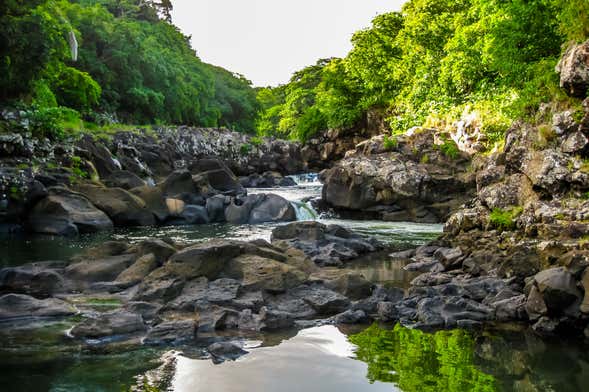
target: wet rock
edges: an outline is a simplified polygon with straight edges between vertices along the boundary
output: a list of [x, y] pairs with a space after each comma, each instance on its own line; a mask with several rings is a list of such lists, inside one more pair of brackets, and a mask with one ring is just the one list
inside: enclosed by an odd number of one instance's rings
[[93, 318], [89, 318], [76, 325], [71, 331], [71, 335], [77, 338], [93, 339], [106, 337], [116, 335], [126, 335], [144, 331], [146, 328], [140, 315], [124, 311], [114, 311], [116, 312], [104, 313]]
[[218, 196], [211, 197], [206, 200], [206, 208], [207, 212], [210, 222], [226, 222], [225, 211], [225, 206], [229, 203], [229, 199], [227, 197], [220, 195], [216, 195]]
[[149, 330], [143, 341], [144, 344], [149, 345], [177, 344], [189, 342], [196, 338], [196, 322], [193, 320], [176, 320], [172, 321], [165, 321], [156, 325]]
[[535, 285], [531, 289], [531, 290], [527, 298], [525, 308], [527, 313], [530, 320], [536, 320], [548, 313], [548, 309], [542, 295]]
[[63, 291], [65, 286], [63, 276], [57, 271], [42, 263], [17, 267], [0, 269], [0, 292], [9, 293], [21, 293], [39, 297], [47, 297]]
[[151, 211], [148, 210], [145, 202], [138, 197], [121, 188], [107, 188], [85, 184], [76, 186], [77, 190], [84, 195], [98, 208], [106, 213], [116, 226], [151, 226], [155, 224], [155, 218]]
[[134, 188], [145, 186], [147, 183], [135, 174], [129, 171], [125, 170], [116, 170], [107, 177], [102, 180], [107, 186], [115, 188], [121, 188], [126, 190], [130, 190]]
[[209, 333], [218, 330], [234, 329], [238, 327], [239, 317], [239, 312], [233, 309], [215, 305], [210, 305], [207, 303], [197, 304], [197, 309], [196, 314], [198, 322], [198, 334], [203, 333]]
[[270, 222], [288, 222], [296, 220], [296, 211], [289, 201], [280, 196], [272, 194], [265, 194], [263, 198], [256, 203], [251, 210], [250, 216], [248, 221], [250, 224], [254, 224]]
[[571, 45], [567, 50], [556, 67], [556, 71], [560, 74], [560, 86], [566, 90], [569, 95], [582, 98], [586, 95], [589, 84], [589, 40], [583, 43], [576, 45]]
[[186, 205], [179, 217], [183, 218], [188, 224], [204, 224], [209, 223], [209, 219], [208, 214], [206, 207], [195, 205]]
[[495, 308], [495, 316], [498, 321], [502, 321], [525, 320], [526, 316], [527, 316], [526, 311], [526, 297], [523, 293], [519, 295], [515, 296], [490, 303], [491, 306]]
[[162, 305], [146, 302], [136, 301], [132, 301], [127, 303], [125, 307], [127, 311], [141, 315], [144, 321], [148, 322], [155, 319], [159, 310], [161, 309]]
[[79, 233], [88, 233], [112, 229], [113, 224], [106, 214], [98, 209], [83, 195], [58, 187], [49, 188], [49, 195], [45, 198], [35, 205], [28, 218], [28, 223], [34, 232], [58, 235], [75, 235]]
[[21, 294], [7, 294], [0, 297], [0, 320], [4, 321], [20, 319], [33, 318], [65, 317], [70, 316], [76, 313], [76, 309], [66, 302], [55, 298], [37, 299], [27, 295]]
[[159, 302], [167, 302], [177, 297], [181, 292], [185, 284], [185, 280], [172, 275], [168, 275], [167, 272], [160, 268], [152, 272], [141, 284], [137, 292], [132, 299], [134, 301], [143, 301], [150, 302], [154, 301]]
[[139, 243], [134, 250], [137, 255], [140, 256], [151, 254], [153, 254], [159, 266], [161, 265], [166, 261], [177, 251], [175, 247], [164, 241], [160, 239], [148, 239]]
[[201, 159], [191, 164], [189, 170], [194, 174], [198, 174], [206, 177], [210, 185], [215, 189], [229, 195], [234, 195], [245, 194], [245, 190], [231, 170], [221, 161], [217, 159]]
[[234, 343], [228, 342], [216, 342], [207, 347], [207, 350], [211, 355], [214, 363], [218, 364], [228, 360], [233, 361], [242, 356], [247, 354], [249, 352], [242, 349], [241, 347]]
[[445, 270], [451, 270], [449, 269], [459, 268], [464, 257], [462, 250], [458, 247], [454, 248], [439, 248], [435, 251], [433, 256], [444, 266]]

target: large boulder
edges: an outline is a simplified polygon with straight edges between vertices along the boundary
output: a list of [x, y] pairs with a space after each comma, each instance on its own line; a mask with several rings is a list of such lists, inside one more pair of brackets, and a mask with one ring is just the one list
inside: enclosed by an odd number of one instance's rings
[[189, 165], [189, 170], [194, 174], [206, 177], [210, 185], [215, 189], [227, 195], [234, 195], [245, 194], [246, 192], [244, 188], [240, 183], [238, 179], [228, 167], [221, 161], [217, 159], [201, 159]]
[[224, 269], [228, 261], [244, 253], [246, 244], [238, 241], [216, 240], [204, 243], [195, 245], [182, 250], [173, 255], [165, 266], [168, 271], [188, 279], [196, 277], [205, 276], [210, 279], [216, 278]]
[[112, 229], [114, 224], [105, 213], [95, 207], [84, 195], [59, 187], [48, 188], [49, 193], [47, 197], [38, 202], [30, 213], [28, 219], [28, 223], [34, 232], [41, 233], [59, 235], [75, 235], [81, 233], [88, 233]]
[[558, 267], [545, 270], [540, 272], [534, 276], [534, 282], [546, 305], [550, 313], [562, 313], [570, 305], [581, 298], [581, 292], [577, 289], [575, 277], [563, 267]]
[[70, 316], [76, 313], [75, 308], [66, 302], [55, 298], [50, 298], [41, 300], [27, 295], [19, 294], [7, 294], [0, 297], [0, 321], [30, 318], [63, 317]]
[[147, 185], [145, 181], [135, 174], [129, 171], [125, 170], [117, 170], [109, 175], [109, 176], [103, 179], [103, 181], [107, 186], [111, 187], [115, 187], [122, 188], [126, 190], [129, 190], [133, 188], [144, 186]]
[[233, 259], [228, 263], [226, 271], [224, 273], [228, 276], [241, 281], [244, 289], [249, 290], [262, 290], [274, 292], [283, 292], [290, 288], [296, 287], [305, 281], [306, 277], [305, 273], [292, 266], [270, 259], [254, 255], [243, 255]]
[[120, 163], [117, 162], [113, 157], [109, 149], [107, 148], [101, 143], [95, 140], [90, 135], [84, 135], [77, 144], [79, 148], [78, 154], [92, 162], [101, 177], [107, 177], [114, 172], [121, 169]]
[[145, 202], [138, 197], [121, 188], [108, 188], [85, 184], [76, 186], [76, 190], [85, 195], [94, 205], [107, 214], [116, 226], [150, 226], [155, 224], [155, 219], [153, 214], [147, 208]]
[[272, 222], [287, 222], [296, 220], [296, 211], [290, 202], [282, 197], [274, 194], [256, 194], [243, 197], [234, 198], [225, 210], [225, 217], [228, 222], [238, 224], [246, 224], [244, 223], [254, 224]]
[[560, 75], [560, 86], [565, 89], [569, 95], [582, 98], [586, 96], [589, 85], [589, 40], [581, 44], [570, 46], [565, 53], [558, 64], [556, 70]]
[[137, 314], [119, 310], [114, 312], [105, 313], [85, 320], [74, 327], [71, 331], [71, 335], [77, 338], [101, 338], [116, 335], [126, 335], [143, 331], [146, 329], [141, 316]]
[[38, 263], [18, 267], [6, 268], [0, 270], [0, 292], [17, 293], [22, 293], [36, 296], [47, 297], [60, 292], [64, 290], [64, 279], [60, 272], [45, 263]]

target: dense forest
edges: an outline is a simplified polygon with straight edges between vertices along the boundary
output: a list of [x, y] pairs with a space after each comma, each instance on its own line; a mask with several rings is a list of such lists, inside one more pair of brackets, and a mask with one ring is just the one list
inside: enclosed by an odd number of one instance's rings
[[39, 133], [57, 133], [60, 124], [75, 122], [80, 118], [101, 125], [114, 122], [141, 124], [165, 123], [210, 126], [224, 126], [243, 131], [253, 130], [257, 109], [256, 94], [249, 81], [224, 69], [203, 63], [190, 46], [190, 38], [183, 35], [170, 21], [171, 4], [169, 0], [157, 1], [133, 0], [7, 0], [0, 7], [0, 101], [23, 108]]
[[353, 48], [345, 59], [324, 59], [294, 74], [289, 83], [278, 87], [261, 89], [257, 95], [263, 110], [257, 121], [259, 132], [304, 140], [325, 128], [350, 127], [357, 123], [368, 110], [379, 110], [387, 120], [393, 133], [403, 132], [413, 126], [428, 126], [443, 128], [450, 125], [465, 114], [474, 115], [491, 142], [501, 140], [502, 135], [514, 119], [523, 118], [533, 120], [540, 102], [552, 102], [557, 105], [577, 105], [576, 100], [568, 101], [559, 87], [555, 67], [562, 52], [570, 42], [589, 38], [589, 2], [581, 0], [410, 0], [404, 4], [401, 12], [393, 12], [377, 16], [370, 28], [357, 32], [352, 38]]
[[[567, 107], [579, 103], [566, 97], [558, 87], [558, 78], [554, 70], [560, 55], [569, 43], [586, 39], [589, 35], [589, 3], [585, 0], [409, 0], [400, 11], [376, 16], [371, 27], [354, 34], [353, 48], [346, 58], [323, 59], [295, 73], [289, 83], [276, 87], [254, 89], [245, 77], [202, 62], [190, 45], [190, 37], [186, 37], [171, 22], [171, 1], [136, 0], [7, 0], [0, 7], [0, 103], [20, 108], [29, 118], [31, 131], [44, 135], [63, 135], [63, 124], [78, 124], [81, 118], [88, 124], [181, 124], [226, 127], [245, 132], [302, 140], [328, 128], [352, 127], [360, 122], [368, 111], [378, 111], [387, 121], [393, 134], [415, 126], [447, 127], [465, 115], [473, 116], [492, 142], [500, 140], [506, 128], [517, 118], [533, 119], [541, 101]], [[74, 39], [78, 43], [77, 53], [72, 53]]]

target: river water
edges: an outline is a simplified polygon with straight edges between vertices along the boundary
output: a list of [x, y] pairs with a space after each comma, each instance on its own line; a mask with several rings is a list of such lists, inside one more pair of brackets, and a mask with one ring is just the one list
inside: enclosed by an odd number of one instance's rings
[[[519, 326], [496, 326], [475, 332], [457, 330], [428, 333], [391, 325], [380, 325], [345, 327], [325, 326], [274, 333], [241, 334], [230, 338], [238, 341], [250, 352], [238, 360], [217, 365], [203, 355], [206, 340], [189, 347], [158, 349], [143, 349], [120, 353], [89, 353], [74, 345], [64, 335], [71, 324], [64, 322], [47, 326], [33, 333], [34, 325], [17, 333], [5, 333], [0, 324], [0, 391], [129, 391], [151, 379], [158, 385], [149, 391], [208, 392], [395, 391], [589, 391], [589, 347], [578, 342], [542, 341]], [[268, 239], [275, 225], [240, 225], [215, 224], [210, 225], [129, 229], [69, 239], [46, 237], [0, 237], [0, 266], [17, 265], [33, 261], [66, 259], [88, 247], [110, 239], [124, 239], [134, 242], [150, 237], [171, 237], [177, 240], [195, 242], [215, 238], [248, 240], [259, 238]], [[400, 249], [425, 243], [441, 234], [441, 225], [342, 220], [318, 215], [307, 201], [320, 195], [321, 186], [313, 175], [297, 176], [298, 187], [249, 191], [278, 193], [295, 204], [299, 218], [339, 224], [374, 236]], [[413, 276], [385, 254], [362, 259], [348, 267], [361, 271], [370, 281], [404, 288]]]

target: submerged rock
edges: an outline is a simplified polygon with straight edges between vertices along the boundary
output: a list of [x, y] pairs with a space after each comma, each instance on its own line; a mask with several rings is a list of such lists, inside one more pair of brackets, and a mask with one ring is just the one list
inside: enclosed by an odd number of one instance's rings
[[63, 317], [70, 316], [76, 313], [75, 308], [66, 302], [55, 298], [37, 299], [27, 295], [19, 294], [7, 294], [0, 297], [0, 321], [4, 321], [21, 319], [34, 318]]

